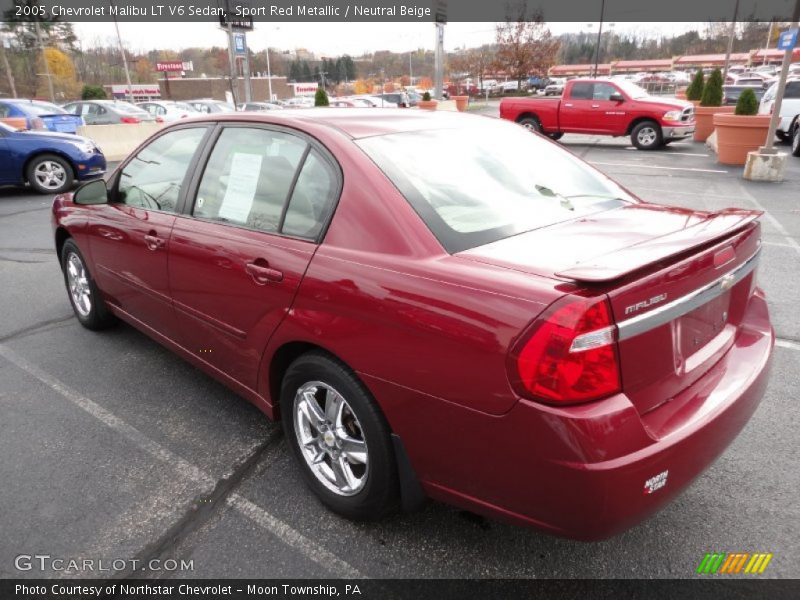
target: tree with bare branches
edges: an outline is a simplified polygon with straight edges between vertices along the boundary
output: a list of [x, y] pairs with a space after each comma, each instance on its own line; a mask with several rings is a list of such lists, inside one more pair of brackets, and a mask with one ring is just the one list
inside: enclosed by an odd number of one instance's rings
[[539, 15], [529, 18], [522, 14], [516, 20], [512, 20], [496, 25], [496, 43], [497, 47], [495, 64], [495, 68], [516, 79], [521, 90], [522, 81], [533, 75], [543, 76], [547, 74], [548, 69], [554, 64], [559, 47], [559, 41], [553, 37], [546, 24]]
[[476, 48], [464, 49], [451, 56], [449, 60], [451, 78], [455, 74], [469, 76], [478, 79], [478, 87], [482, 89], [482, 83], [485, 77], [486, 73], [492, 69], [496, 59], [494, 47], [487, 45]]

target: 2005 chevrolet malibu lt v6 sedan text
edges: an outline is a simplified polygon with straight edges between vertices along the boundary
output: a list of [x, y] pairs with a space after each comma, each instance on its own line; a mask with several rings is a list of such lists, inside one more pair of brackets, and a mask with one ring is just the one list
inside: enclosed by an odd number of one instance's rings
[[632, 526], [673, 499], [727, 447], [755, 411], [766, 386], [774, 337], [763, 292], [755, 285], [760, 243], [759, 212], [731, 209], [713, 214], [645, 203], [556, 144], [513, 123], [478, 116], [407, 111], [321, 109], [295, 112], [207, 116], [162, 129], [118, 167], [107, 183], [97, 180], [53, 201], [55, 242], [76, 317], [89, 329], [103, 329], [118, 318], [132, 324], [255, 404], [270, 418], [282, 420], [290, 446], [311, 489], [331, 509], [350, 518], [375, 518], [427, 496], [479, 513], [575, 538], [598, 540]]

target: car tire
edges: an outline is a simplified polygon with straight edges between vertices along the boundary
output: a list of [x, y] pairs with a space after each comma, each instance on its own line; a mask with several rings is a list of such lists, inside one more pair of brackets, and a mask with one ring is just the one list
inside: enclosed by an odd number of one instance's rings
[[310, 352], [299, 357], [287, 369], [281, 388], [281, 409], [284, 432], [306, 482], [321, 502], [338, 514], [353, 520], [375, 520], [397, 509], [399, 505], [399, 481], [390, 430], [382, 413], [368, 391], [351, 370], [334, 358], [322, 352]]
[[51, 154], [43, 154], [33, 158], [28, 165], [26, 171], [26, 179], [34, 190], [43, 194], [61, 194], [74, 184], [74, 172], [69, 162], [59, 156]]
[[633, 129], [631, 133], [631, 140], [633, 145], [640, 150], [651, 150], [659, 148], [663, 145], [663, 137], [661, 128], [655, 121], [644, 121], [637, 124]]
[[559, 132], [555, 133], [547, 134], [549, 138], [555, 141], [559, 140], [563, 137], [564, 133], [562, 132]]
[[792, 155], [796, 157], [800, 157], [800, 121], [794, 125], [791, 142], [791, 151]]
[[542, 130], [541, 125], [537, 118], [533, 117], [524, 117], [518, 121], [518, 124], [535, 133], [541, 133]]
[[109, 310], [87, 267], [86, 262], [77, 245], [71, 238], [64, 242], [61, 254], [61, 264], [69, 299], [76, 317], [83, 326], [91, 330], [102, 330], [115, 324], [118, 320]]
[[776, 134], [776, 136], [780, 142], [785, 143], [790, 142], [792, 137], [791, 135], [786, 133], [787, 132], [776, 131], [775, 136]]

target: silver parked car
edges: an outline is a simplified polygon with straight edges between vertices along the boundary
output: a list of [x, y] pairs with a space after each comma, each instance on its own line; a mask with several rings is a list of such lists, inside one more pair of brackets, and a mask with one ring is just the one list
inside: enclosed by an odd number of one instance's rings
[[87, 125], [115, 124], [126, 123], [131, 124], [155, 121], [155, 118], [144, 110], [128, 102], [119, 100], [83, 100], [65, 104], [63, 108], [68, 112], [82, 117]]
[[186, 103], [197, 111], [206, 114], [226, 113], [235, 112], [236, 108], [232, 105], [223, 101], [208, 98], [204, 99], [187, 100]]

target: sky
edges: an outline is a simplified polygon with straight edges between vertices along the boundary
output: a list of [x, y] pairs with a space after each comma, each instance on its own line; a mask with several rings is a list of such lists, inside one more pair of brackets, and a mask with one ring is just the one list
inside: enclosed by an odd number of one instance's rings
[[[263, 23], [256, 22], [255, 30], [247, 35], [248, 46], [254, 51], [262, 51], [268, 46], [281, 49], [305, 48], [319, 56], [359, 55], [380, 50], [403, 52], [420, 48], [434, 49], [434, 25], [430, 23]], [[119, 26], [124, 45], [128, 50], [137, 52], [158, 49], [178, 50], [189, 47], [226, 46], [226, 34], [215, 23], [161, 23], [121, 22]], [[453, 22], [446, 25], [444, 40], [446, 51], [452, 51], [461, 47], [473, 47], [494, 41], [495, 23], [475, 23]], [[604, 23], [604, 31], [610, 27], [619, 32], [635, 32], [650, 36], [678, 34], [701, 25], [697, 23]], [[75, 23], [75, 29], [84, 46], [116, 44], [114, 25], [110, 23]], [[554, 34], [585, 31], [597, 31], [597, 23], [548, 23]]]

